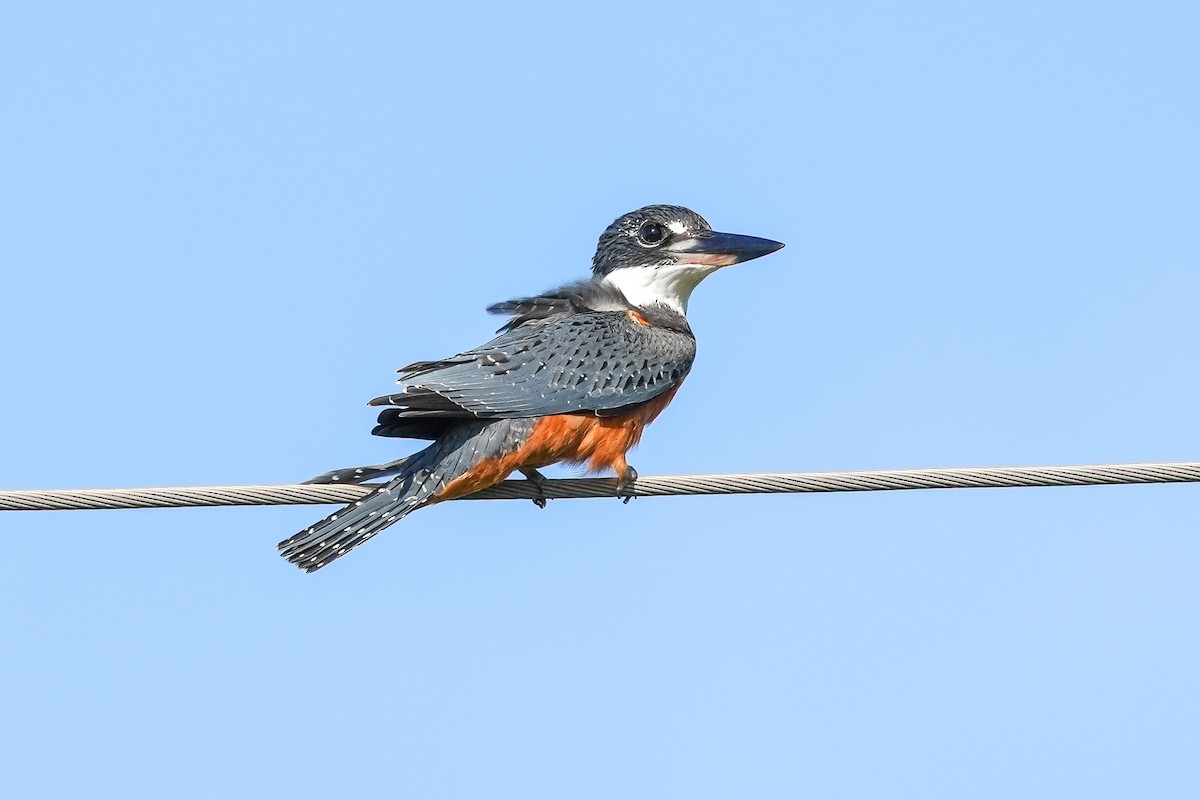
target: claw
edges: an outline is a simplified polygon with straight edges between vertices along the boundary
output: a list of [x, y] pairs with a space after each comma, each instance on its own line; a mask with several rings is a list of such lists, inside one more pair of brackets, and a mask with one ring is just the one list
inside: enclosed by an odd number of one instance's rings
[[628, 504], [630, 500], [637, 496], [633, 490], [633, 486], [636, 482], [638, 475], [637, 471], [633, 467], [626, 464], [625, 469], [618, 473], [617, 490], [617, 497], [622, 500], [624, 504]]
[[520, 470], [524, 477], [532, 484], [534, 489], [537, 494], [532, 498], [532, 502], [540, 509], [546, 509], [548, 501], [544, 494], [546, 478], [536, 469], [530, 468]]

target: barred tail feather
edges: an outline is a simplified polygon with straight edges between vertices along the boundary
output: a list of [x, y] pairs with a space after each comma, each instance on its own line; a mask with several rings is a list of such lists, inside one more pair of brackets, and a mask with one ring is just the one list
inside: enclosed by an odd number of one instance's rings
[[437, 481], [421, 480], [415, 473], [407, 473], [395, 478], [365, 497], [343, 508], [303, 531], [279, 544], [280, 554], [290, 562], [307, 572], [315, 571], [358, 546], [423, 504], [437, 491]]
[[418, 454], [383, 464], [378, 465], [346, 468], [328, 472], [305, 481], [306, 484], [330, 484], [334, 483], [351, 484], [359, 484], [374, 480], [399, 474], [404, 470], [413, 459], [421, 454]]
[[[528, 435], [532, 422], [520, 418], [462, 424], [422, 451], [396, 462], [362, 469], [375, 477], [399, 472], [394, 478], [371, 493], [282, 542], [278, 546], [283, 557], [306, 572], [313, 572], [340, 557], [415, 510], [429, 503], [451, 481], [467, 472], [482, 459], [493, 457], [517, 447]], [[359, 477], [356, 470], [342, 470], [313, 480], [324, 482], [337, 473], [342, 480]]]

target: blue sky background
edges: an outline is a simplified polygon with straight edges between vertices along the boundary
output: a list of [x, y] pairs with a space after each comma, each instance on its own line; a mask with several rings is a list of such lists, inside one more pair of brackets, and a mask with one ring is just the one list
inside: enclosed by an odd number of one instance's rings
[[[710, 278], [691, 302], [701, 356], [685, 388], [632, 459], [643, 474], [1200, 459], [1196, 358], [1200, 199], [1200, 12], [1195, 4], [1019, 3], [992, 4], [597, 3], [585, 8], [494, 5], [211, 3], [198, 4], [8, 4], [0, 30], [0, 284], [6, 379], [0, 397], [0, 488], [276, 483], [401, 454], [405, 443], [372, 439], [366, 399], [389, 390], [396, 366], [481, 343], [497, 325], [485, 305], [584, 275], [598, 233], [618, 214], [652, 201], [687, 204], [721, 229], [782, 239], [787, 250]], [[9, 797], [1195, 797], [1200, 788], [1199, 486], [1167, 486], [605, 501], [457, 503], [417, 514], [329, 569], [307, 577], [278, 558], [273, 545], [328, 510], [302, 507], [0, 515], [6, 570], [0, 585], [0, 792]]]

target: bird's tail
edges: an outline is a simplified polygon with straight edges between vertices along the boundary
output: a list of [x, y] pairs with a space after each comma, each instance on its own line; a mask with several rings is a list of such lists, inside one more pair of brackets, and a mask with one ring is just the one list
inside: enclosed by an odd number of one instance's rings
[[305, 481], [306, 484], [359, 484], [385, 477], [402, 473], [412, 460], [422, 454], [418, 454], [378, 465], [347, 468], [331, 471]]
[[386, 527], [427, 502], [442, 484], [435, 475], [436, 459], [428, 457], [438, 448], [436, 444], [410, 457], [410, 464], [385, 485], [278, 544], [282, 557], [308, 573], [317, 570], [371, 538]]
[[448, 433], [423, 450], [404, 459], [384, 465], [335, 471], [316, 478], [312, 482], [343, 482], [352, 483], [387, 474], [395, 474], [394, 478], [371, 493], [278, 544], [282, 557], [307, 572], [313, 572], [345, 554], [418, 508], [430, 503], [448, 483], [463, 475], [483, 459], [501, 454], [519, 445], [526, 433], [526, 420], [496, 420], [463, 425]]

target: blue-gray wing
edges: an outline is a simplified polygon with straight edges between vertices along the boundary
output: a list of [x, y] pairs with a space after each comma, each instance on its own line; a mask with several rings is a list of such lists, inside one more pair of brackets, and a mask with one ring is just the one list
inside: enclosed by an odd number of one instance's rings
[[374, 399], [371, 404], [398, 406], [381, 414], [381, 425], [390, 419], [415, 433], [382, 433], [386, 435], [419, 435], [424, 426], [436, 431], [441, 420], [457, 417], [515, 418], [589, 411], [601, 416], [616, 414], [646, 402], [683, 382], [695, 359], [695, 340], [689, 331], [645, 324], [636, 314], [616, 311], [558, 315], [512, 328], [486, 344], [447, 359], [413, 364], [401, 370], [400, 382], [408, 387], [402, 392]]

